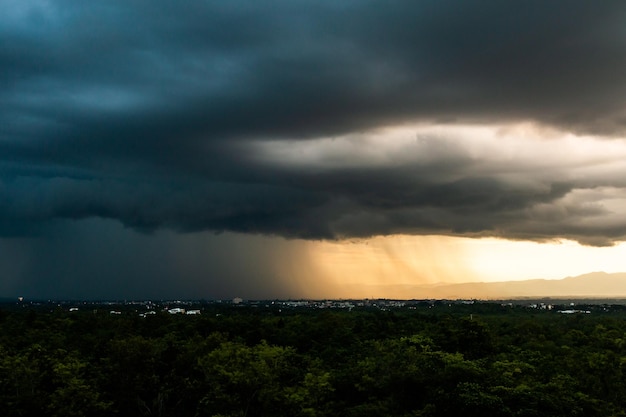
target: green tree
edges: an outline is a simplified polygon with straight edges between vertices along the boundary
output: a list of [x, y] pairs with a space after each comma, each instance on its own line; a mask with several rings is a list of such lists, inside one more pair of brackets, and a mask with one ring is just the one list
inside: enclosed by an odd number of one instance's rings
[[95, 387], [87, 381], [85, 374], [88, 364], [72, 355], [66, 355], [65, 352], [59, 352], [61, 356], [58, 361], [52, 365], [52, 378], [53, 382], [56, 387], [50, 396], [48, 407], [53, 417], [72, 417], [93, 416], [102, 415], [110, 409], [111, 403], [103, 401], [96, 387]]
[[206, 392], [200, 403], [198, 414], [202, 416], [220, 415], [229, 416], [292, 415], [296, 415], [299, 411], [291, 401], [298, 398], [292, 395], [294, 388], [298, 385], [302, 372], [298, 365], [299, 361], [293, 349], [288, 347], [271, 346], [264, 342], [251, 347], [235, 342], [224, 342], [218, 348], [199, 359], [198, 363], [205, 376], [205, 384]]

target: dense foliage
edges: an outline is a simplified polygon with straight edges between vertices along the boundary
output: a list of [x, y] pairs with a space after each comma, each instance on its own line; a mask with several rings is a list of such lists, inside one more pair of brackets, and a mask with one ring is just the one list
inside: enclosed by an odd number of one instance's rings
[[595, 307], [591, 314], [570, 314], [489, 303], [471, 305], [422, 303], [411, 308], [388, 309], [356, 308], [350, 310], [232, 306], [203, 306], [202, 316], [172, 315], [162, 311], [143, 318], [130, 308], [114, 316], [104, 309], [83, 309], [71, 313], [65, 308], [4, 308], [0, 310], [0, 416], [355, 416], [626, 416], [626, 312], [618, 306]]

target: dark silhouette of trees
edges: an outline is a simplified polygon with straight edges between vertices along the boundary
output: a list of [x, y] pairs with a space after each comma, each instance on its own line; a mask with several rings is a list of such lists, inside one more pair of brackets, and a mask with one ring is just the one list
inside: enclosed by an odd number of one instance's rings
[[114, 316], [102, 309], [74, 312], [56, 308], [0, 308], [0, 416], [27, 416], [425, 416], [625, 416], [626, 405], [626, 309], [597, 307], [592, 314], [567, 314], [491, 303], [443, 304], [420, 303], [386, 312], [377, 308], [334, 309], [286, 309], [205, 305], [201, 316], [171, 315], [162, 311], [144, 318], [129, 308]]

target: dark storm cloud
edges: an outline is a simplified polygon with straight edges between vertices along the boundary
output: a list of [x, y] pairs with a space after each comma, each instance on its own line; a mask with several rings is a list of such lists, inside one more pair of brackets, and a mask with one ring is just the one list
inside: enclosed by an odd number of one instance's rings
[[[238, 2], [178, 4], [164, 1], [141, 2], [113, 1], [96, 4], [32, 1], [4, 3], [0, 25], [0, 235], [14, 236], [39, 234], [54, 219], [108, 218], [147, 233], [158, 229], [231, 231], [311, 238], [335, 238], [397, 233], [487, 234], [515, 238], [541, 239], [569, 237], [597, 245], [624, 238], [624, 228], [596, 211], [575, 210], [589, 201], [564, 201], [574, 190], [625, 186], [608, 174], [591, 181], [542, 166], [542, 177], [525, 184], [510, 180], [534, 172], [528, 159], [503, 166], [493, 160], [469, 155], [463, 145], [443, 137], [430, 143], [419, 158], [375, 164], [350, 165], [350, 157], [327, 169], [322, 160], [310, 165], [286, 164], [277, 152], [259, 161], [255, 144], [278, 140], [287, 149], [305, 140], [314, 144], [323, 137], [339, 137], [401, 123], [501, 123], [531, 121], [565, 131], [617, 138], [625, 132], [626, 62], [626, 9], [621, 2], [498, 2], [309, 2], [277, 1], [251, 5]], [[562, 221], [550, 223], [536, 207], [567, 207]], [[602, 222], [575, 221], [601, 216]]]

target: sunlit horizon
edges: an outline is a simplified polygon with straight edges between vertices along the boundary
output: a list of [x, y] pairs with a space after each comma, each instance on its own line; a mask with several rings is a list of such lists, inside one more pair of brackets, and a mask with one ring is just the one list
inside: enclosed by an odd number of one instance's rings
[[625, 271], [622, 260], [626, 254], [626, 245], [621, 243], [611, 247], [586, 247], [572, 241], [545, 242], [512, 241], [493, 238], [468, 238], [444, 236], [412, 236], [403, 235], [337, 242], [307, 242], [312, 269], [325, 278], [335, 290], [345, 294], [344, 288], [357, 292], [359, 287], [374, 287], [384, 295], [385, 287], [491, 282], [521, 281], [535, 279], [556, 280], [596, 272], [612, 273]]

